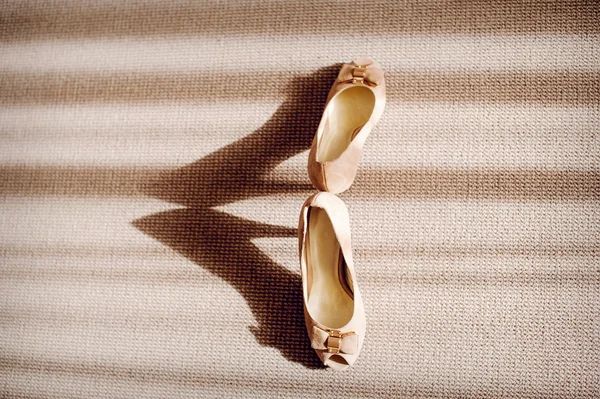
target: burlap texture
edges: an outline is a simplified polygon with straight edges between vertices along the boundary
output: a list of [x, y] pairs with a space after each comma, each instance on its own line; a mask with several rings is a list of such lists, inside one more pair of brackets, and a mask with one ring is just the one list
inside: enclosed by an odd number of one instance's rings
[[[600, 8], [597, 2], [440, 1], [164, 2], [145, 0], [133, 2], [28, 1], [0, 4], [0, 396], [9, 398], [346, 397], [592, 398], [600, 395]], [[356, 365], [343, 373], [321, 368], [304, 328], [295, 231], [301, 204], [312, 192], [306, 173], [307, 152], [339, 63], [364, 55], [375, 57], [387, 73], [388, 108], [369, 138], [354, 187], [340, 196], [349, 207], [358, 280], [365, 302], [368, 326], [364, 349]]]

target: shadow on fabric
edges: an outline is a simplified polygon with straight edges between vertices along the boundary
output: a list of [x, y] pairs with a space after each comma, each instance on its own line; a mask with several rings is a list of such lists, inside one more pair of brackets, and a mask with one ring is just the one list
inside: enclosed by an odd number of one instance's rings
[[258, 196], [308, 191], [312, 189], [309, 183], [303, 184], [275, 182], [267, 175], [281, 162], [309, 148], [320, 119], [329, 88], [339, 69], [339, 64], [320, 70], [310, 75], [294, 79], [287, 90], [286, 99], [269, 120], [253, 133], [204, 157], [198, 161], [176, 170], [165, 171], [156, 179], [145, 184], [144, 191], [150, 196], [187, 207], [146, 216], [132, 222], [136, 228], [177, 251], [185, 257], [231, 284], [246, 300], [258, 324], [250, 327], [260, 345], [277, 348], [285, 358], [311, 368], [323, 367], [310, 345], [304, 321], [301, 279], [298, 274], [275, 262], [253, 244], [252, 240], [262, 237], [297, 237], [297, 230], [247, 220], [218, 211], [214, 207]]

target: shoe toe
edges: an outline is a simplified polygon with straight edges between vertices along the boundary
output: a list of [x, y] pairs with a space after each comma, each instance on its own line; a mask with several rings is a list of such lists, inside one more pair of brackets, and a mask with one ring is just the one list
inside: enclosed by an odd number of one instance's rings
[[332, 354], [324, 353], [322, 360], [323, 364], [328, 367], [335, 370], [344, 370], [350, 367], [356, 360], [357, 356], [348, 355], [344, 354]]

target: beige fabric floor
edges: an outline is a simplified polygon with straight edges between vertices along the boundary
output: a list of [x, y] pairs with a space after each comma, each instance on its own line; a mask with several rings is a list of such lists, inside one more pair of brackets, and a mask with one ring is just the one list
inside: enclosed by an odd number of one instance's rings
[[[8, 398], [276, 398], [321, 397], [600, 398], [600, 7], [598, 2], [436, 1], [212, 1], [202, 2], [28, 0], [0, 2], [0, 396]], [[369, 138], [355, 186], [341, 196], [350, 209], [358, 279], [366, 304], [369, 328], [362, 354], [354, 368], [339, 373], [320, 367], [305, 335], [294, 232], [301, 203], [312, 193], [306, 173], [307, 150], [339, 63], [363, 55], [373, 55], [387, 71], [388, 106], [381, 122]]]

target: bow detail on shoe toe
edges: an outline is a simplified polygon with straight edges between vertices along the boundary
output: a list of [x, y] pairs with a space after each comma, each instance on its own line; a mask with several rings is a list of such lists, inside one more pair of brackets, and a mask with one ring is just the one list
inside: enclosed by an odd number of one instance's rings
[[313, 325], [313, 333], [311, 343], [312, 348], [318, 350], [324, 350], [331, 354], [336, 354], [341, 353], [353, 355], [358, 353], [358, 336], [354, 331], [342, 333], [338, 330], [325, 330]]
[[370, 58], [362, 58], [357, 61], [349, 64], [344, 64], [341, 69], [339, 77], [341, 81], [339, 83], [345, 83], [364, 84], [368, 86], [375, 87], [379, 85], [383, 78], [383, 72]]

